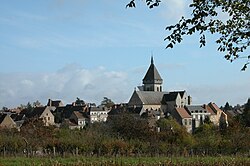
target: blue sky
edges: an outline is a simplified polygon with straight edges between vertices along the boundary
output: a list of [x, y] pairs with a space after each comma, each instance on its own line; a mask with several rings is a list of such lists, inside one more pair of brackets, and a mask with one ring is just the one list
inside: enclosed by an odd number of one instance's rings
[[0, 10], [0, 106], [13, 107], [38, 100], [45, 104], [48, 98], [57, 99], [62, 99], [65, 104], [70, 103], [79, 97], [89, 102], [96, 102], [98, 105], [105, 95], [118, 103], [127, 102], [136, 86], [140, 85], [150, 62], [150, 57], [153, 53], [156, 65], [164, 81], [164, 90], [168, 91], [175, 90], [186, 90], [193, 98], [194, 104], [203, 104], [211, 101], [223, 106], [227, 101], [233, 105], [245, 103], [250, 95], [250, 71], [242, 72], [240, 70], [244, 63], [244, 59], [229, 63], [223, 58], [223, 54], [216, 51], [215, 37], [208, 36], [207, 46], [201, 49], [199, 47], [199, 40], [197, 36], [188, 37], [180, 44], [171, 49], [165, 49], [166, 43], [163, 39], [169, 33], [164, 30], [167, 25], [174, 24], [183, 15], [187, 15], [191, 12], [187, 7], [188, 1], [184, 0], [163, 2], [160, 7], [153, 10], [148, 10], [142, 1], [138, 1], [137, 9], [125, 9], [128, 0], [101, 0], [97, 1], [77, 0], [10, 0], [1, 1]]

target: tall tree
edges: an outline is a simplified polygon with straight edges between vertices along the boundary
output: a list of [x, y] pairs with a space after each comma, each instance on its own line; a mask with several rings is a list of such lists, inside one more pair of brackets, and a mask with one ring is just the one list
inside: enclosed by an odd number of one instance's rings
[[110, 99], [108, 97], [104, 97], [101, 103], [102, 106], [106, 106], [107, 108], [111, 108], [114, 104], [114, 102]]
[[228, 111], [226, 110], [231, 110], [232, 109], [232, 105], [231, 107], [227, 101], [224, 107], [224, 110]]
[[[188, 5], [192, 9], [192, 13], [190, 18], [183, 17], [174, 25], [167, 26], [166, 30], [170, 31], [170, 34], [164, 39], [168, 41], [166, 48], [172, 48], [176, 43], [180, 43], [183, 39], [184, 36], [191, 35], [198, 32], [200, 36], [200, 47], [205, 46], [206, 42], [206, 32], [212, 34], [216, 34], [219, 36], [216, 42], [219, 46], [218, 46], [217, 50], [225, 53], [224, 57], [231, 62], [237, 59], [245, 57], [246, 61], [241, 70], [243, 71], [246, 70], [247, 66], [250, 62], [250, 56], [249, 52], [250, 38], [250, 0], [194, 0]], [[145, 0], [146, 4], [150, 9], [160, 5], [161, 0]], [[224, 13], [229, 17], [224, 21], [219, 19], [218, 15]], [[131, 0], [127, 5], [127, 7], [136, 7], [135, 0]]]
[[248, 127], [250, 127], [250, 98], [248, 98], [247, 103], [245, 105], [242, 116], [243, 123]]
[[41, 101], [35, 100], [37, 101], [33, 102], [33, 107], [39, 107], [43, 105], [39, 102]]
[[75, 103], [77, 106], [81, 106], [85, 105], [85, 104], [84, 100], [81, 99], [77, 97]]

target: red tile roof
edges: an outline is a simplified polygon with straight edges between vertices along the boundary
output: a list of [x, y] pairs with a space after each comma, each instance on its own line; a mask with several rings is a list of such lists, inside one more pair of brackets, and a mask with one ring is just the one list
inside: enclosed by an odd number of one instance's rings
[[189, 114], [185, 108], [176, 108], [176, 112], [182, 117], [180, 118], [192, 118], [191, 114], [190, 116]]

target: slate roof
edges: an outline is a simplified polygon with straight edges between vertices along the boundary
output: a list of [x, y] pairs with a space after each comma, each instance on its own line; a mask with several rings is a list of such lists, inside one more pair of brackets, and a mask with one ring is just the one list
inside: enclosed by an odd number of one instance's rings
[[47, 107], [48, 106], [52, 106], [56, 107], [63, 106], [63, 104], [61, 100], [54, 100], [48, 99]]
[[179, 93], [177, 91], [176, 93], [170, 92], [172, 93], [164, 94], [163, 99], [162, 98], [163, 103], [171, 101], [175, 101]]
[[136, 107], [134, 108], [130, 107], [129, 109], [128, 107], [128, 112], [136, 114], [140, 114], [140, 113], [142, 109], [142, 107]]
[[179, 114], [181, 118], [192, 118], [192, 117], [187, 111], [185, 108], [177, 108], [175, 109], [178, 114]]
[[136, 91], [137, 94], [140, 99], [143, 103], [143, 104], [154, 105], [160, 105], [164, 94], [168, 93], [166, 92], [162, 92], [146, 91]]
[[78, 119], [85, 119], [86, 118], [86, 114], [85, 116], [83, 112], [75, 111], [73, 112]]
[[185, 93], [185, 91], [174, 91], [169, 93], [179, 93], [181, 98], [183, 98], [183, 97]]
[[0, 124], [1, 124], [3, 120], [4, 120], [7, 115], [8, 114], [0, 114]]
[[91, 107], [90, 106], [89, 111], [107, 111], [106, 107], [103, 107], [99, 106], [97, 107]]
[[30, 117], [35, 117], [39, 118], [44, 111], [46, 107], [35, 107], [33, 111], [27, 116]]
[[151, 64], [144, 78], [143, 79], [143, 84], [152, 83], [162, 83], [163, 80], [162, 79], [160, 75], [153, 62], [153, 58], [152, 56], [151, 63]]
[[189, 112], [190, 113], [201, 113], [202, 110], [202, 113], [209, 113], [208, 110], [205, 109], [201, 106], [199, 105], [195, 106], [197, 105], [193, 106], [185, 106]]
[[[210, 114], [212, 115], [216, 115], [216, 114], [218, 110], [217, 109], [217, 104], [216, 107], [214, 103], [210, 103], [207, 105], [205, 105], [205, 109], [209, 111], [208, 112], [212, 113]], [[218, 107], [218, 109], [219, 109], [219, 108]]]
[[69, 118], [74, 111], [80, 111], [85, 112], [87, 108], [86, 106], [79, 106], [67, 105], [63, 107], [57, 107], [55, 111], [56, 112], [62, 113], [64, 118]]

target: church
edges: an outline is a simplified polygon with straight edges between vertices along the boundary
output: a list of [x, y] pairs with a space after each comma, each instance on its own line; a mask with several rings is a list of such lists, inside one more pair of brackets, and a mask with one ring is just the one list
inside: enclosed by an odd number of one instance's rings
[[138, 90], [135, 89], [128, 103], [128, 107], [133, 108], [137, 108], [138, 112], [140, 115], [148, 110], [157, 110], [161, 111], [165, 113], [176, 107], [181, 108], [179, 107], [183, 107], [186, 105], [190, 105], [191, 103], [191, 97], [187, 95], [186, 91], [177, 91], [169, 92], [163, 91], [163, 80], [158, 71], [154, 63], [154, 60], [152, 56], [151, 59], [151, 63], [142, 81], [143, 85], [138, 87]]
[[188, 132], [192, 132], [194, 128], [199, 127], [208, 116], [214, 124], [219, 125], [220, 121], [227, 121], [227, 116], [222, 112], [217, 105], [213, 103], [209, 103], [208, 105], [192, 105], [192, 97], [188, 95], [185, 90], [179, 91], [175, 91], [167, 92], [163, 90], [163, 80], [158, 71], [154, 63], [153, 57], [151, 57], [151, 62], [149, 67], [142, 81], [142, 85], [135, 89], [128, 103], [128, 109], [133, 112], [143, 116], [147, 115], [147, 117], [156, 117], [156, 120], [162, 117], [167, 116], [171, 116], [177, 120], [177, 122], [186, 127]]

